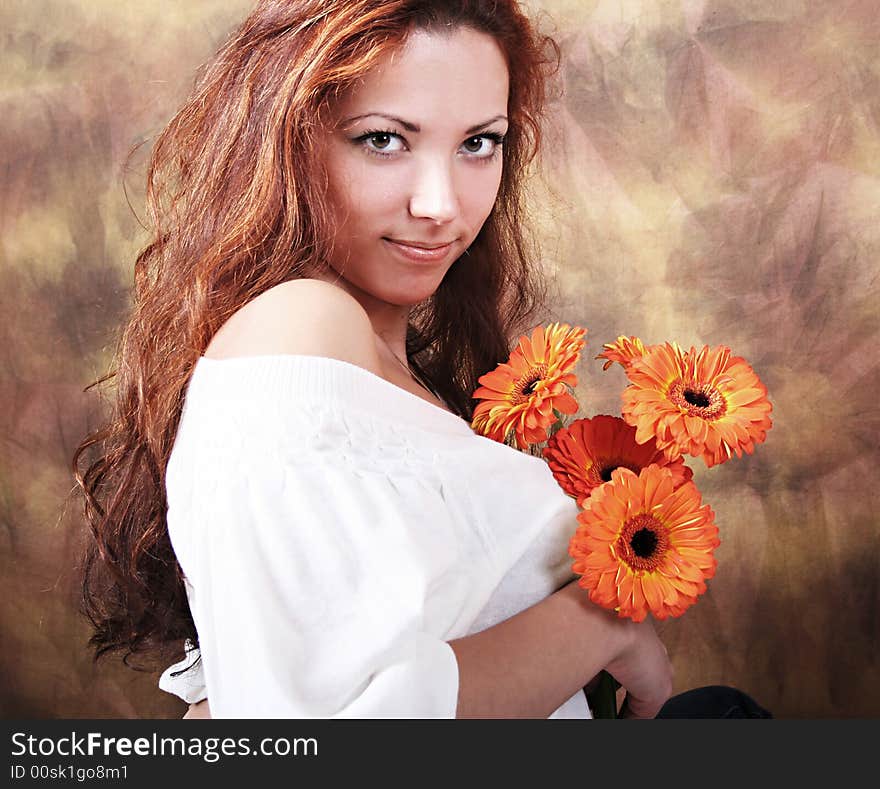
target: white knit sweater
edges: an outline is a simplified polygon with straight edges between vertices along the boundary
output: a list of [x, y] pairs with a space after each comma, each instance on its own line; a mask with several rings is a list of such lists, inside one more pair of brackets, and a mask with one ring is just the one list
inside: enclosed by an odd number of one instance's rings
[[[545, 461], [474, 434], [467, 422], [362, 368], [336, 359], [298, 355], [268, 355], [217, 360], [200, 357], [190, 383], [166, 478], [169, 535], [183, 571], [201, 649], [201, 664], [175, 678], [170, 675], [192, 663], [192, 656], [164, 672], [159, 686], [190, 702], [208, 695], [213, 717], [451, 717], [456, 713], [459, 667], [447, 641], [485, 629], [538, 602], [573, 578], [567, 544], [577, 525], [575, 503], [558, 486]], [[591, 717], [583, 692], [579, 691], [551, 717]]]

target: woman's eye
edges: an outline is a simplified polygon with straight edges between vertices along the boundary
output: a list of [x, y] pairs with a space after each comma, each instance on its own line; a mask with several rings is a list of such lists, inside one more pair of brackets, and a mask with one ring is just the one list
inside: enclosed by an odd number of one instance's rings
[[375, 134], [370, 139], [372, 140], [373, 146], [379, 149], [384, 149], [389, 147], [392, 139], [390, 134]]
[[403, 150], [402, 141], [398, 135], [390, 132], [369, 132], [358, 139], [366, 148], [369, 152], [386, 154], [396, 152]]
[[481, 135], [470, 138], [464, 142], [462, 146], [467, 153], [475, 155], [478, 158], [487, 158], [493, 155], [503, 139], [499, 136], [487, 135]]
[[482, 153], [483, 143], [489, 141], [485, 138], [481, 137], [472, 137], [463, 144], [466, 150], [471, 153]]

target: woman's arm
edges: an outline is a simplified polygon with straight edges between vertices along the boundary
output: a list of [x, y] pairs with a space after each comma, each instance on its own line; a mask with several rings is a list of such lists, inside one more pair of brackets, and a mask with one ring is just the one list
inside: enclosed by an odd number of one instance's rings
[[[606, 668], [627, 691], [623, 717], [652, 719], [672, 693], [672, 671], [666, 650], [649, 621], [638, 623], [619, 618], [590, 602], [585, 591], [573, 581], [543, 601], [496, 625], [478, 633], [448, 642], [456, 655], [459, 669], [459, 691], [456, 717], [546, 718], [601, 671]], [[186, 719], [211, 718], [207, 699], [189, 707]]]
[[672, 693], [672, 669], [665, 649], [649, 621], [638, 623], [619, 618], [592, 603], [575, 580], [534, 606], [482, 632], [450, 642], [459, 664], [459, 691], [456, 717], [547, 717], [603, 669], [607, 669], [628, 691], [624, 717], [653, 718]]

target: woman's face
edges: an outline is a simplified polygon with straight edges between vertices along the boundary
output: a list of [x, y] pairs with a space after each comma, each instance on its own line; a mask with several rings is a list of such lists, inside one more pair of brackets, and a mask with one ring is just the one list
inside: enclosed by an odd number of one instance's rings
[[338, 226], [330, 265], [345, 281], [355, 297], [387, 304], [411, 306], [425, 300], [436, 290], [450, 266], [472, 243], [495, 203], [502, 171], [502, 139], [507, 130], [508, 73], [502, 51], [491, 37], [468, 28], [460, 28], [447, 35], [414, 31], [403, 46], [342, 99], [334, 111], [335, 126], [327, 152], [329, 183]]

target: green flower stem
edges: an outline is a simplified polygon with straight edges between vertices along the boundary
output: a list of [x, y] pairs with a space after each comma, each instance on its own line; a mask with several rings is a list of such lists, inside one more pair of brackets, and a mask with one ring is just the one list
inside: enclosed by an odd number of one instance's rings
[[620, 684], [608, 672], [603, 670], [600, 674], [598, 682], [594, 689], [587, 695], [589, 706], [595, 719], [614, 719], [618, 718], [616, 694]]

